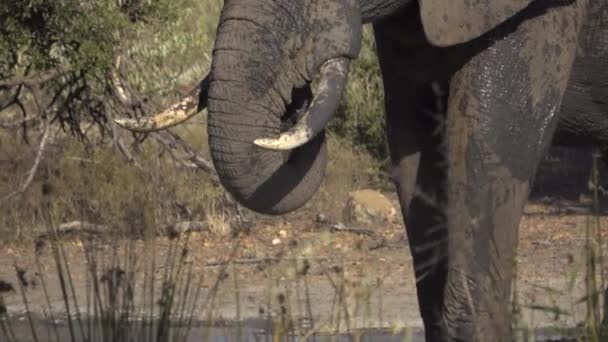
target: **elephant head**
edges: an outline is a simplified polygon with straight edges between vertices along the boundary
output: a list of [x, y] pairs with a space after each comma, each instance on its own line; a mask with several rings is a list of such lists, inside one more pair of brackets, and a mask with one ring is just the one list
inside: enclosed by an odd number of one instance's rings
[[[260, 213], [279, 214], [296, 209], [308, 201], [318, 188], [323, 177], [327, 158], [323, 129], [337, 106], [346, 81], [350, 61], [356, 57], [360, 48], [362, 24], [384, 17], [415, 3], [411, 0], [226, 0], [220, 17], [210, 73], [195, 92], [157, 117], [137, 122], [123, 119], [116, 121], [121, 125], [133, 130], [145, 131], [162, 129], [180, 123], [193, 115], [206, 105], [209, 111], [208, 122], [209, 144], [212, 158], [222, 184], [243, 205]], [[422, 22], [428, 39], [436, 45], [451, 45], [472, 39], [484, 33], [528, 4], [531, 0], [508, 0], [508, 6], [499, 1], [472, 2], [465, 0], [420, 0], [419, 5]], [[312, 91], [311, 82], [320, 73], [320, 80], [316, 92]], [[476, 25], [465, 22], [470, 14], [479, 19]]]
[[[360, 47], [362, 24], [357, 0], [278, 1], [258, 0], [228, 0], [221, 13], [213, 55], [208, 96], [208, 122], [209, 144], [213, 161], [223, 185], [240, 203], [253, 210], [269, 214], [281, 214], [295, 209], [306, 203], [316, 191], [323, 177], [327, 156], [322, 128], [337, 106], [345, 83], [350, 61], [357, 56]], [[320, 72], [321, 78], [318, 89], [314, 95], [310, 83]], [[284, 152], [257, 146], [254, 142], [267, 147], [285, 146]], [[276, 141], [272, 139], [282, 133], [282, 137]]]

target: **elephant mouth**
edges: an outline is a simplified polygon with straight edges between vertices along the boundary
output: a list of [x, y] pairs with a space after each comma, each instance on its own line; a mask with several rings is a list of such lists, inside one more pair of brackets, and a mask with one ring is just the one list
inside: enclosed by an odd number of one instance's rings
[[292, 93], [291, 102], [287, 105], [284, 113], [281, 118], [280, 131], [282, 133], [287, 132], [295, 126], [302, 118], [308, 110], [313, 99], [312, 85], [309, 81], [307, 84], [301, 87], [297, 87], [293, 88]]
[[[312, 88], [312, 84], [310, 82], [300, 87], [294, 87], [292, 90], [291, 102], [286, 105], [284, 113], [280, 118], [280, 129], [279, 134], [284, 134], [294, 129], [294, 128], [302, 119], [309, 109], [314, 96]], [[296, 149], [277, 151], [282, 153], [283, 164], [288, 164], [298, 158], [298, 153], [300, 149], [296, 148]]]
[[[323, 130], [337, 108], [345, 87], [350, 64], [350, 59], [343, 57], [327, 61], [321, 66], [318, 85], [315, 94], [310, 90], [310, 81], [303, 88], [293, 88], [292, 101], [281, 123], [290, 123], [294, 113], [304, 113], [295, 117], [300, 119], [287, 131], [282, 131], [277, 138], [259, 138], [254, 140], [254, 144], [267, 150], [284, 151], [292, 150], [302, 146], [309, 142]], [[305, 111], [300, 110], [305, 106], [307, 107]]]

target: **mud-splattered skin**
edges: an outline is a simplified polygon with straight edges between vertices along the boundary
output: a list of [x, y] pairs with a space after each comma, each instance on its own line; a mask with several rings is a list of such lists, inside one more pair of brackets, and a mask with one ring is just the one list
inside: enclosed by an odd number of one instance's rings
[[444, 48], [432, 47], [425, 38], [408, 35], [408, 41], [395, 34], [400, 28], [411, 27], [416, 11], [404, 11], [387, 20], [374, 24], [385, 86], [388, 135], [395, 169], [393, 175], [400, 199], [416, 268], [419, 301], [428, 341], [511, 341], [509, 301], [519, 221], [537, 165], [552, 137], [557, 121], [560, 103], [576, 51], [578, 30], [585, 12], [586, 2], [565, 2], [545, 8], [541, 2], [535, 3], [493, 30], [467, 43]]
[[580, 29], [586, 13], [588, 0], [312, 0], [227, 0], [220, 21], [214, 53], [208, 94], [210, 150], [219, 175], [227, 190], [245, 206], [264, 213], [280, 214], [300, 207], [313, 195], [321, 181], [327, 157], [322, 133], [294, 152], [273, 152], [256, 147], [253, 140], [277, 135], [295, 122], [312, 99], [309, 84], [323, 63], [336, 58], [355, 58], [359, 50], [362, 22], [373, 22], [385, 88], [387, 124], [395, 181], [405, 219], [417, 275], [419, 301], [428, 341], [511, 341], [509, 299], [519, 221], [537, 165], [553, 135], [558, 119], [558, 111], [576, 53]]

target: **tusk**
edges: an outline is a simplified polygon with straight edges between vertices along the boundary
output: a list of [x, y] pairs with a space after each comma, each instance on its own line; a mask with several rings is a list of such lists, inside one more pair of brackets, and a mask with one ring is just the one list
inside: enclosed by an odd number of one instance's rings
[[254, 144], [262, 148], [273, 150], [292, 150], [305, 144], [314, 138], [317, 134], [323, 130], [337, 108], [346, 83], [346, 78], [349, 70], [350, 60], [344, 57], [328, 60], [321, 68], [321, 79], [315, 96], [308, 110], [294, 127], [288, 131], [280, 134], [279, 138], [262, 138], [254, 140]]
[[128, 130], [142, 133], [158, 131], [172, 127], [182, 123], [191, 118], [206, 107], [208, 89], [209, 87], [209, 75], [204, 80], [189, 93], [178, 102], [174, 104], [159, 114], [153, 116], [134, 119], [130, 118], [121, 118], [113, 120], [116, 124]]

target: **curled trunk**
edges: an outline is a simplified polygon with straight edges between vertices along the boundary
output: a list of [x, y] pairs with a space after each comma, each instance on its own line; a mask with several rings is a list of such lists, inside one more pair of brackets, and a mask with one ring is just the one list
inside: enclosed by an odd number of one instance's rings
[[[268, 151], [255, 146], [253, 142], [260, 137], [275, 136], [289, 128], [307, 106], [312, 96], [308, 84], [287, 66], [281, 49], [273, 40], [273, 34], [252, 22], [238, 18], [223, 18], [218, 34], [214, 51], [208, 102], [208, 130], [211, 155], [222, 184], [241, 204], [255, 211], [268, 214], [281, 214], [298, 208], [308, 201], [317, 190], [322, 180], [327, 160], [327, 155], [324, 134], [320, 134], [307, 144], [289, 152]], [[260, 44], [268, 48], [259, 49]]]

